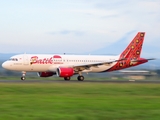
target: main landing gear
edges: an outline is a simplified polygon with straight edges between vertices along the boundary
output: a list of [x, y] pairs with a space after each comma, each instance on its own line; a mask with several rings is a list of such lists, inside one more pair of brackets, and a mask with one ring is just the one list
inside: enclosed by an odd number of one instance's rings
[[[81, 72], [78, 72], [79, 76], [77, 78], [78, 81], [83, 81], [84, 79], [84, 77]], [[68, 77], [64, 77], [64, 79], [65, 81], [69, 81], [71, 78], [69, 75]]]
[[84, 76], [80, 75], [77, 77], [78, 82], [79, 81], [83, 81], [84, 80]]
[[[84, 76], [80, 75], [77, 77], [78, 82], [79, 81], [83, 81], [84, 80]], [[70, 77], [64, 77], [65, 82], [66, 81], [68, 81], [72, 78]]]
[[21, 80], [25, 80], [26, 78], [25, 79], [26, 72], [24, 71], [22, 71], [22, 75]]
[[84, 79], [84, 77], [81, 72], [78, 72], [79, 76], [77, 78], [78, 81], [83, 81]]

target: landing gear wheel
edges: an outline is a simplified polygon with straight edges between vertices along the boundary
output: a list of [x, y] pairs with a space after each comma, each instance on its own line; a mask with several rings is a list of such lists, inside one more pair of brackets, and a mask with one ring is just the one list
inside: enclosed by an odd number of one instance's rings
[[21, 80], [25, 80], [26, 79], [23, 75], [23, 77], [21, 77]]
[[84, 80], [84, 76], [79, 76], [77, 77], [78, 81], [83, 81]]
[[69, 81], [70, 79], [70, 77], [64, 77], [65, 82], [66, 81]]

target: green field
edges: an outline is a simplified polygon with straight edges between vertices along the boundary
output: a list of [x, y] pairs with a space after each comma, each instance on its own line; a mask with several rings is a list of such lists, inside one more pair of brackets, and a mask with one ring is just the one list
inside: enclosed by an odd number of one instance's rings
[[87, 83], [82, 82], [76, 83], [65, 82], [63, 83], [0, 83], [0, 120], [53, 120], [114, 120], [160, 120], [160, 84], [135, 84], [131, 83], [126, 84], [122, 83], [123, 84], [93, 83]]

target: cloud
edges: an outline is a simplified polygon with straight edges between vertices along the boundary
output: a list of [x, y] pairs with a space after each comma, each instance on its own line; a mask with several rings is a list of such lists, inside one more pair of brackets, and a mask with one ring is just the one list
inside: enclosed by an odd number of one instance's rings
[[57, 35], [66, 35], [71, 34], [77, 36], [81, 36], [85, 35], [86, 32], [82, 31], [74, 30], [60, 30], [62, 31], [52, 32], [48, 32], [48, 34]]
[[108, 10], [116, 8], [116, 9], [126, 5], [130, 3], [129, 1], [125, 0], [120, 0], [116, 1], [118, 0], [107, 1], [101, 0], [103, 1], [100, 1], [94, 5], [94, 7], [100, 9], [104, 9]]
[[114, 18], [112, 19], [116, 18], [115, 19], [119, 16], [117, 15], [105, 15], [107, 16], [103, 16], [101, 17], [105, 19]]
[[71, 52], [71, 54], [74, 49], [74, 53], [84, 53], [89, 51], [93, 51], [97, 50], [101, 48], [112, 46], [109, 50], [115, 49], [114, 44], [119, 41], [127, 43], [130, 41], [130, 37], [135, 35], [138, 31], [142, 31], [146, 32], [145, 42], [145, 46], [147, 46], [144, 50], [153, 48], [148, 48], [148, 46], [152, 46], [152, 47], [156, 46], [153, 52], [155, 53], [160, 46], [159, 42], [160, 34], [159, 35], [160, 27], [160, 0], [136, 0], [132, 1], [124, 0], [114, 0], [110, 1], [102, 0], [82, 0], [78, 2], [70, 0], [53, 1], [49, 0], [50, 1], [29, 1], [25, 2], [21, 1], [16, 3], [12, 1], [10, 1], [9, 5], [7, 1], [3, 1], [0, 8], [1, 13], [0, 26], [0, 38], [1, 42], [0, 47], [3, 52], [22, 51], [31, 51], [31, 47], [35, 51], [34, 47], [39, 53], [44, 52], [60, 52], [58, 51], [66, 52], [64, 51]]

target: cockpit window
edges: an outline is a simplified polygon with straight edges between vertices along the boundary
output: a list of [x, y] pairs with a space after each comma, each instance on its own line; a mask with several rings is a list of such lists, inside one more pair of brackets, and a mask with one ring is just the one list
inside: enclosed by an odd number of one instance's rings
[[18, 61], [18, 59], [16, 58], [10, 58], [9, 61]]

